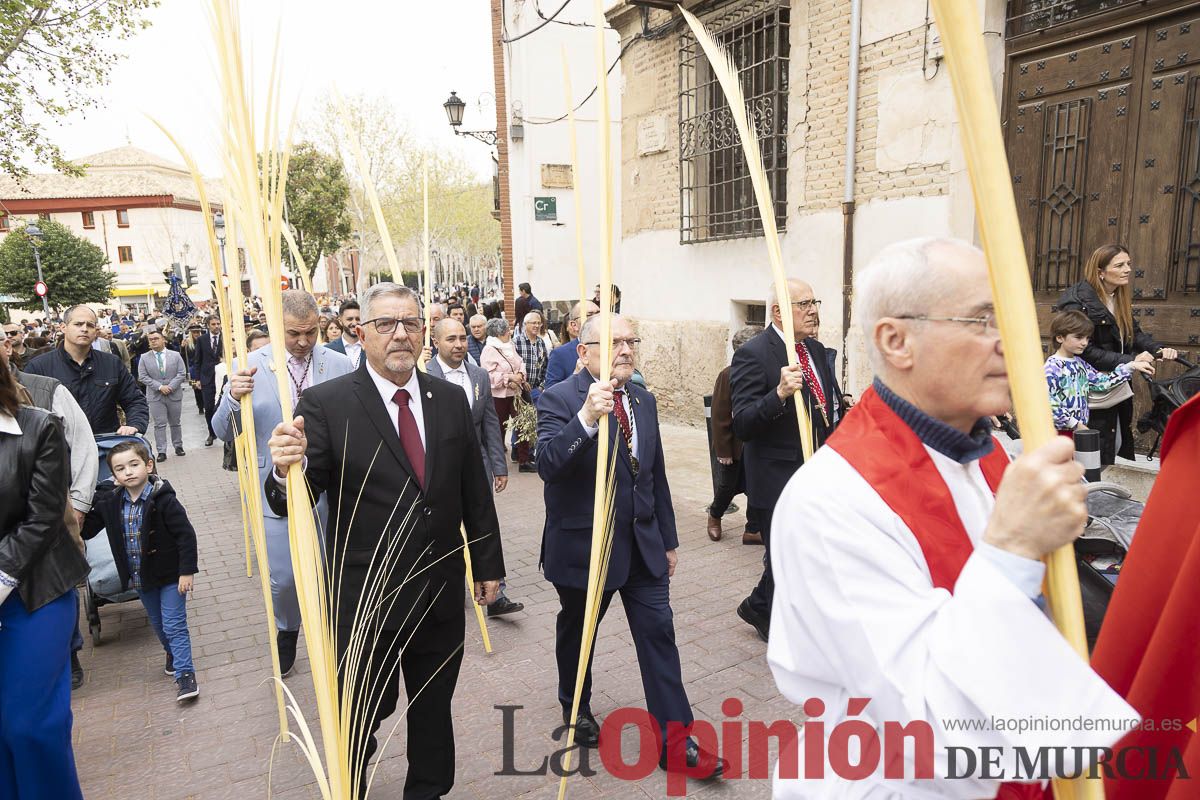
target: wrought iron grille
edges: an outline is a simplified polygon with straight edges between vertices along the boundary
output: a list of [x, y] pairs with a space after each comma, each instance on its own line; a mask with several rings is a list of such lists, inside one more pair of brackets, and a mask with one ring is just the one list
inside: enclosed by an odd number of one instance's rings
[[[725, 97], [704, 54], [691, 33], [682, 34], [680, 44], [680, 235], [682, 244], [760, 235], [763, 228], [739, 138]], [[721, 5], [721, 9], [702, 18], [732, 56], [738, 68], [752, 126], [757, 131], [778, 227], [782, 232], [786, 223], [787, 115], [790, 5], [784, 0], [759, 0]]]
[[1200, 92], [1200, 77], [1192, 77], [1189, 83], [1182, 139], [1181, 169], [1177, 202], [1171, 285], [1177, 290], [1185, 292], [1200, 292], [1200, 110], [1197, 106]]
[[1043, 190], [1038, 226], [1038, 252], [1034, 276], [1035, 288], [1042, 291], [1061, 290], [1072, 284], [1079, 270], [1087, 162], [1087, 147], [1091, 99], [1085, 98], [1048, 106], [1044, 115]]
[[1008, 0], [1006, 34], [1009, 37], [1053, 27], [1066, 22], [1085, 17], [1096, 15], [1122, 7], [1154, 5], [1164, 0]]

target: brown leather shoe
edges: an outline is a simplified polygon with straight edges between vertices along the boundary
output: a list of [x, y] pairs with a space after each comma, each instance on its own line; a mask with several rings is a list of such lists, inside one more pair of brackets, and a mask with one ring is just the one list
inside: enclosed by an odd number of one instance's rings
[[722, 536], [722, 532], [721, 519], [710, 515], [709, 514], [707, 522], [707, 532], [710, 539], [715, 542], [721, 540]]
[[742, 545], [762, 545], [764, 544], [761, 533], [757, 533], [744, 530], [742, 538]]

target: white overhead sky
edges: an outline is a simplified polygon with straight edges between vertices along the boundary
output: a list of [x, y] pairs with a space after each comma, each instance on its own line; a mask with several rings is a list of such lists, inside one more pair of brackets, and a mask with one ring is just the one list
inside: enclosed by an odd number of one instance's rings
[[[345, 96], [363, 93], [389, 99], [418, 138], [462, 155], [481, 179], [492, 176], [490, 149], [479, 141], [453, 136], [441, 105], [454, 89], [466, 103], [463, 129], [494, 128], [493, 72], [490, 4], [485, 0], [339, 0], [333, 3], [314, 0], [242, 0], [243, 33], [252, 52], [257, 78], [265, 87], [277, 25], [282, 25], [281, 54], [285, 96], [300, 103], [298, 114], [302, 120], [317, 99], [334, 85]], [[206, 176], [220, 174], [214, 132], [219, 89], [212, 62], [213, 44], [203, 0], [165, 0], [148, 14], [151, 26], [117, 48], [128, 55], [114, 70], [109, 85], [98, 91], [103, 105], [48, 129], [69, 159], [129, 144], [178, 162], [173, 146], [146, 117], [147, 113], [160, 121], [194, 154]]]

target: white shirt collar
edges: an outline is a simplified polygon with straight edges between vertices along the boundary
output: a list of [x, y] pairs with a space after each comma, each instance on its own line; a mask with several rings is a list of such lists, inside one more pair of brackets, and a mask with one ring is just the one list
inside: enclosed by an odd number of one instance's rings
[[348, 349], [352, 348], [361, 347], [361, 342], [357, 340], [353, 341], [346, 339], [344, 335], [341, 338], [344, 348]]
[[395, 391], [400, 388], [407, 390], [410, 396], [409, 407], [414, 416], [424, 446], [425, 442], [425, 430], [423, 412], [423, 399], [417, 377], [417, 370], [415, 366], [407, 383], [402, 387], [377, 373], [367, 361], [366, 368], [387, 409], [392, 422], [399, 432], [397, 414], [399, 407], [394, 400]]
[[[776, 324], [772, 323], [772, 328], [787, 347], [788, 343], [785, 337], [784, 331]], [[808, 348], [804, 345], [801, 350], [811, 363], [811, 356], [808, 352]], [[791, 347], [794, 349], [798, 343], [792, 343]], [[803, 339], [802, 342], [798, 344], [803, 344]]]
[[451, 368], [446, 361], [442, 358], [440, 352], [436, 357], [436, 358], [444, 374], [448, 374], [452, 372], [460, 372], [467, 375], [466, 364], [466, 359], [462, 362], [460, 364], [458, 368]]
[[4, 433], [16, 435], [22, 435], [22, 430], [16, 418], [0, 410], [0, 433]]

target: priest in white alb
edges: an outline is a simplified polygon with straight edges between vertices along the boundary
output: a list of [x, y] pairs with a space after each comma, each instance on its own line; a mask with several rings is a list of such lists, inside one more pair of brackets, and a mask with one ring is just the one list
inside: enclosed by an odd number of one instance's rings
[[[824, 726], [801, 725], [798, 775], [783, 760], [775, 766], [775, 798], [1041, 798], [1044, 784], [1033, 780], [1044, 768], [1087, 769], [1097, 752], [1072, 748], [1111, 747], [1138, 716], [1066, 643], [1044, 611], [1042, 557], [1078, 537], [1086, 521], [1085, 494], [1069, 440], [1060, 438], [1011, 462], [992, 436], [988, 417], [1010, 409], [1009, 388], [984, 257], [977, 248], [954, 240], [918, 239], [891, 245], [856, 278], [856, 316], [877, 378], [832, 437], [789, 482], [774, 511], [772, 563], [777, 582], [767, 657], [781, 692]], [[904, 724], [931, 734], [921, 757], [911, 739], [901, 753], [886, 744]], [[875, 729], [882, 748], [877, 755], [859, 751], [858, 739], [834, 734]], [[865, 761], [869, 775], [847, 769]]]

